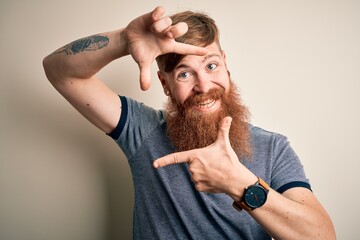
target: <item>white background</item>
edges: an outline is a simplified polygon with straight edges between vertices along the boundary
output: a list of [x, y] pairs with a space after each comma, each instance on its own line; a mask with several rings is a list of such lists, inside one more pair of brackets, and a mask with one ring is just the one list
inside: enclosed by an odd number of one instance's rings
[[[180, 1], [66, 0], [59, 1], [47, 0], [20, 1], [1, 0], [0, 5], [0, 131], [0, 239], [9, 240], [41, 239], [64, 240], [131, 239], [133, 191], [130, 171], [124, 156], [115, 143], [85, 120], [55, 91], [45, 77], [42, 67], [42, 59], [49, 53], [71, 41], [93, 34], [125, 27], [129, 21], [159, 5], [165, 6], [169, 13], [190, 9], [206, 12], [216, 20], [221, 32], [222, 47], [227, 53], [228, 66], [234, 79], [240, 88], [244, 100], [252, 112], [252, 124], [286, 135], [302, 161], [315, 193], [332, 217], [339, 239], [356, 239], [360, 233], [358, 222], [360, 211], [359, 203], [360, 119], [360, 1], [343, 0], [221, 1], [204, 1], [184, 0]], [[153, 67], [153, 86], [148, 92], [142, 92], [139, 88], [137, 67], [129, 56], [112, 63], [99, 73], [103, 80], [117, 92], [137, 99], [160, 109], [165, 99]]]

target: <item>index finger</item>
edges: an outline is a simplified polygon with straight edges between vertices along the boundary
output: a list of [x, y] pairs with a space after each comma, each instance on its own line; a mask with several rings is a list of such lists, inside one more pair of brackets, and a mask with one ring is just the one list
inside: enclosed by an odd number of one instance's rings
[[153, 166], [154, 168], [158, 168], [170, 165], [182, 163], [189, 162], [191, 154], [192, 151], [190, 150], [191, 151], [177, 152], [173, 153], [160, 158], [159, 158], [153, 162]]
[[207, 54], [209, 50], [203, 47], [196, 46], [184, 43], [175, 42], [173, 51], [172, 52], [183, 55], [205, 55]]

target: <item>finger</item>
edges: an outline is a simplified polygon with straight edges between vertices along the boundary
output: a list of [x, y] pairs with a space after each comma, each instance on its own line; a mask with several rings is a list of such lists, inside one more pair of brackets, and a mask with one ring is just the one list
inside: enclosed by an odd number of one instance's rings
[[142, 16], [143, 19], [146, 25], [147, 24], [149, 26], [159, 19], [164, 15], [165, 11], [165, 9], [163, 7], [159, 6], [152, 11]]
[[151, 66], [149, 65], [139, 64], [140, 74], [140, 86], [143, 91], [145, 91], [149, 89], [151, 85]]
[[172, 52], [183, 55], [205, 55], [207, 54], [209, 50], [203, 47], [196, 46], [188, 44], [183, 43], [175, 42]]
[[158, 20], [165, 14], [165, 10], [164, 7], [160, 6], [157, 6], [151, 13], [151, 14], [153, 21], [157, 21]]
[[192, 151], [191, 149], [190, 151], [178, 152], [167, 155], [158, 159], [153, 162], [153, 166], [154, 168], [158, 168], [170, 165], [182, 163], [189, 162]]
[[155, 33], [161, 33], [166, 30], [170, 28], [172, 23], [172, 20], [168, 17], [164, 17], [154, 22], [154, 24], [152, 26], [152, 31]]
[[231, 125], [232, 119], [231, 117], [226, 117], [222, 119], [220, 123], [220, 126], [218, 134], [218, 139], [223, 139], [227, 141], [229, 138], [229, 133]]
[[167, 36], [170, 38], [176, 38], [185, 34], [188, 30], [188, 25], [184, 22], [180, 22], [172, 26], [168, 29]]

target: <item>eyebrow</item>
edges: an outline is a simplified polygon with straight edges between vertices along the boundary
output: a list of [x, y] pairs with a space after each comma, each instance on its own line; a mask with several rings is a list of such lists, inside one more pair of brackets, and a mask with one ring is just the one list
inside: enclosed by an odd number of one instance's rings
[[214, 53], [212, 54], [206, 55], [203, 60], [203, 63], [209, 59], [214, 57], [221, 58], [220, 54], [216, 53]]
[[[220, 58], [221, 58], [220, 54], [216, 53], [211, 54], [207, 55], [203, 58], [202, 63], [206, 62], [207, 60], [213, 58], [213, 57]], [[187, 65], [182, 63], [183, 64], [180, 64], [173, 69], [176, 70], [177, 70], [181, 68], [189, 68], [191, 67]]]

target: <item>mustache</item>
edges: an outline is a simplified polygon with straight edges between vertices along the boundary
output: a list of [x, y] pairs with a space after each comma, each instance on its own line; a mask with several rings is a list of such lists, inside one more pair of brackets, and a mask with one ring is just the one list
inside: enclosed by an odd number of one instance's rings
[[225, 90], [222, 88], [213, 88], [208, 91], [209, 92], [203, 93], [197, 93], [188, 97], [185, 101], [183, 105], [183, 108], [186, 109], [195, 105], [197, 105], [205, 101], [210, 99], [214, 100], [218, 100], [222, 98], [225, 94]]

